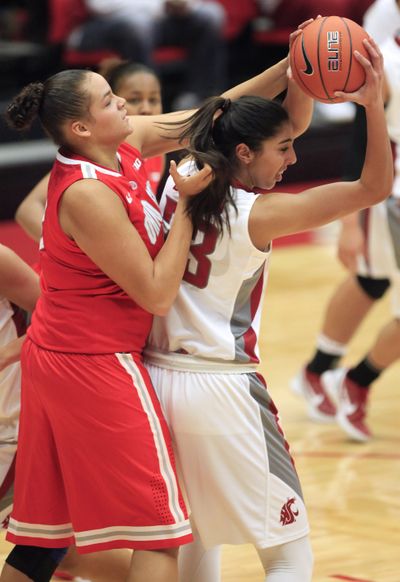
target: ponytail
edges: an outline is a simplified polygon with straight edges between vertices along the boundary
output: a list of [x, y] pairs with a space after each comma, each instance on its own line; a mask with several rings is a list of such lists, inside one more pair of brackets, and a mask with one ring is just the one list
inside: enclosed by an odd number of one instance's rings
[[239, 165], [236, 153], [236, 146], [244, 142], [254, 153], [262, 150], [264, 141], [274, 136], [288, 119], [287, 111], [277, 102], [253, 96], [245, 96], [233, 101], [223, 97], [214, 97], [205, 101], [203, 106], [184, 123], [180, 139], [189, 141], [188, 151], [200, 169], [208, 162], [214, 173], [214, 179], [201, 194], [190, 199], [188, 203], [188, 211], [196, 231], [201, 226], [206, 228], [212, 223], [221, 231], [225, 225], [230, 231], [229, 218], [229, 206], [236, 207], [232, 194], [231, 184]]
[[33, 82], [26, 86], [15, 98], [8, 107], [5, 114], [6, 121], [9, 126], [19, 131], [22, 131], [30, 128], [34, 120], [38, 115], [43, 101], [44, 89], [44, 84], [39, 82]]
[[223, 97], [214, 97], [205, 101], [203, 106], [187, 121], [181, 136], [182, 141], [188, 139], [189, 141], [188, 151], [195, 161], [200, 170], [205, 164], [209, 164], [213, 170], [214, 178], [207, 188], [199, 195], [191, 198], [188, 202], [188, 213], [191, 217], [195, 233], [201, 227], [207, 230], [212, 222], [221, 233], [225, 224], [229, 228], [229, 206], [236, 208], [230, 187], [233, 166], [232, 160], [225, 156], [216, 145], [213, 136], [214, 123], [218, 120], [217, 112], [220, 116], [227, 113], [232, 101]]

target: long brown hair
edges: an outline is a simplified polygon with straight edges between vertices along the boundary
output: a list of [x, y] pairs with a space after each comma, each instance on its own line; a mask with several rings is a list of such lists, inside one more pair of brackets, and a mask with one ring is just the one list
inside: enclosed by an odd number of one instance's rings
[[[278, 102], [254, 96], [244, 96], [232, 101], [223, 97], [215, 97], [208, 99], [200, 109], [188, 119], [181, 134], [181, 140], [189, 140], [189, 145], [187, 149], [200, 169], [208, 162], [214, 172], [214, 179], [201, 194], [190, 199], [187, 207], [196, 231], [200, 225], [207, 227], [213, 222], [221, 232], [225, 224], [229, 228], [228, 210], [230, 205], [235, 207], [231, 189], [231, 182], [238, 164], [236, 153], [236, 146], [244, 142], [250, 149], [256, 152], [261, 150], [265, 140], [274, 136], [288, 119], [287, 111]], [[221, 115], [216, 116], [219, 110]]]

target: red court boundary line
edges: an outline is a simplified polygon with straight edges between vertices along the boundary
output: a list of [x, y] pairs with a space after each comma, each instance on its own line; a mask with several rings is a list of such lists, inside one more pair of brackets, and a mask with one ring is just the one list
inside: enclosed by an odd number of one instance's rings
[[306, 451], [296, 451], [294, 447], [291, 447], [291, 451], [295, 457], [306, 457], [313, 458], [311, 457], [319, 458], [323, 457], [336, 458], [344, 458], [344, 457], [356, 459], [361, 460], [377, 459], [378, 460], [400, 460], [400, 453], [350, 453], [342, 452]]
[[338, 574], [333, 574], [335, 575], [330, 575], [330, 578], [334, 578], [340, 580], [342, 580], [350, 582], [372, 582], [374, 581], [364, 579], [356, 578]]

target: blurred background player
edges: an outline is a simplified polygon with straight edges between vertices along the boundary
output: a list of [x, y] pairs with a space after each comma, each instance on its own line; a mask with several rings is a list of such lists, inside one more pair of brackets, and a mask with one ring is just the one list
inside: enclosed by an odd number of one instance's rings
[[[306, 400], [309, 416], [314, 420], [328, 422], [336, 420], [349, 437], [357, 441], [365, 442], [371, 438], [371, 431], [366, 422], [367, 406], [370, 386], [384, 370], [400, 357], [400, 284], [399, 280], [400, 256], [400, 214], [399, 210], [400, 190], [399, 163], [400, 126], [398, 113], [400, 105], [400, 53], [399, 38], [397, 33], [381, 42], [385, 72], [384, 95], [388, 128], [394, 156], [395, 176], [392, 195], [388, 200], [374, 207], [344, 218], [339, 239], [338, 256], [343, 265], [349, 270], [350, 274], [337, 288], [327, 307], [321, 331], [317, 339], [316, 350], [311, 359], [291, 382], [292, 389]], [[333, 370], [346, 353], [348, 344], [376, 301], [382, 297], [391, 284], [393, 295], [393, 319], [382, 328], [368, 353], [359, 362], [348, 369]], [[400, 2], [393, 0], [377, 0], [365, 14], [365, 26], [372, 36], [382, 37], [396, 23], [400, 27]], [[356, 172], [364, 154], [365, 134], [363, 114], [360, 109], [357, 113], [356, 153], [352, 154], [353, 168], [349, 168], [349, 173]]]

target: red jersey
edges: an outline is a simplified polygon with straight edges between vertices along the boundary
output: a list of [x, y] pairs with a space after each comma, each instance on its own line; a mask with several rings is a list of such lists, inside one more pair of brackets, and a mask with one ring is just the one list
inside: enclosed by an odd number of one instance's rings
[[95, 354], [122, 352], [142, 352], [152, 324], [152, 315], [138, 305], [85, 254], [61, 229], [58, 218], [58, 207], [64, 191], [76, 181], [87, 178], [99, 180], [109, 187], [121, 200], [132, 223], [142, 238], [150, 254], [154, 259], [163, 244], [162, 219], [154, 194], [147, 185], [148, 180], [140, 152], [127, 144], [122, 144], [118, 151], [121, 170], [117, 172], [97, 165], [87, 159], [59, 150], [52, 170], [49, 184], [40, 254], [42, 294], [36, 307], [28, 333], [32, 340], [45, 349], [66, 352]]
[[148, 158], [144, 160], [145, 167], [152, 190], [157, 195], [158, 186], [160, 182], [162, 175], [164, 167], [164, 156], [158, 156], [156, 157]]

